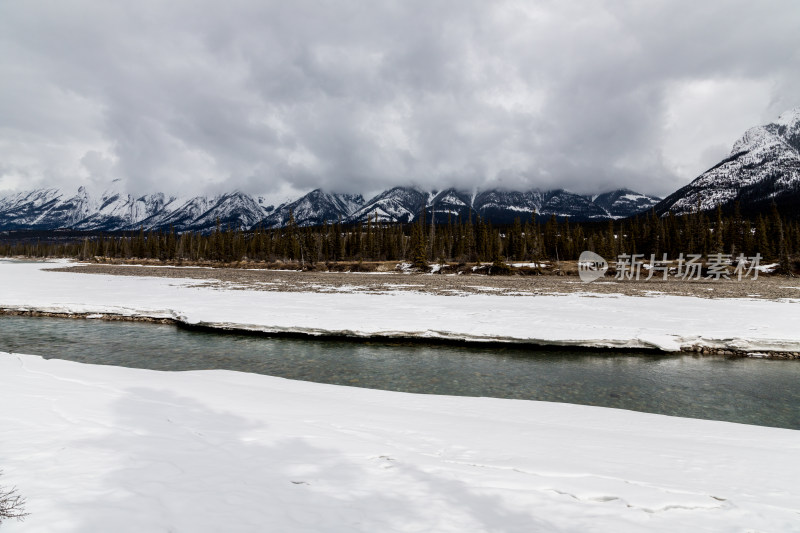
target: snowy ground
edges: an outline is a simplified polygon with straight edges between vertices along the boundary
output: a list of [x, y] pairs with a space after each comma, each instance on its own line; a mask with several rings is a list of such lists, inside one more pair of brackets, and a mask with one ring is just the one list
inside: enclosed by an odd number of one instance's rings
[[101, 313], [174, 318], [187, 323], [277, 332], [441, 338], [480, 341], [537, 342], [555, 344], [612, 347], [657, 348], [676, 351], [683, 346], [698, 345], [754, 351], [800, 352], [800, 304], [798, 300], [714, 299], [656, 294], [650, 297], [579, 293], [554, 295], [520, 296], [473, 294], [460, 297], [387, 290], [379, 294], [349, 293], [347, 287], [338, 287], [336, 293], [314, 292], [269, 292], [247, 289], [232, 283], [208, 283], [191, 279], [93, 275], [45, 271], [49, 264], [0, 263], [0, 308], [29, 309], [54, 312]]
[[1, 482], [16, 485], [27, 498], [28, 521], [3, 524], [2, 531], [46, 532], [365, 531], [509, 532], [552, 531], [800, 531], [800, 432], [555, 403], [405, 394], [300, 382], [226, 371], [164, 372], [89, 365], [25, 355], [0, 354], [0, 463], [6, 472]]

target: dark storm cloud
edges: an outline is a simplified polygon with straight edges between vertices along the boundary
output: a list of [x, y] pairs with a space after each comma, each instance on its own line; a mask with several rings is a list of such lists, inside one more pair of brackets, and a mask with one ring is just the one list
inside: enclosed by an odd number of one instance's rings
[[330, 190], [368, 192], [397, 184], [565, 188], [587, 193], [620, 186], [661, 194], [670, 192], [699, 173], [749, 126], [768, 121], [789, 107], [800, 105], [796, 90], [800, 81], [800, 9], [794, 1], [740, 2], [526, 2], [414, 1], [392, 2], [143, 1], [126, 3], [68, 0], [56, 3], [30, 0], [0, 3], [0, 118], [0, 190], [87, 184], [99, 186], [121, 177], [131, 191], [213, 192], [237, 188], [256, 193], [324, 187]]

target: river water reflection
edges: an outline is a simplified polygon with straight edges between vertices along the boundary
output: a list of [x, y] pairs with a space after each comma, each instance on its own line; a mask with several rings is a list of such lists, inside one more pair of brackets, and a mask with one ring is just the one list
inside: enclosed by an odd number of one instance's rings
[[610, 407], [670, 415], [800, 429], [800, 362], [599, 351], [595, 352], [539, 349], [372, 343], [295, 339], [190, 331], [173, 326], [141, 323], [0, 316], [0, 351], [27, 353], [88, 363], [173, 371], [207, 369], [226, 369], [324, 383], [408, 392], [552, 401]]

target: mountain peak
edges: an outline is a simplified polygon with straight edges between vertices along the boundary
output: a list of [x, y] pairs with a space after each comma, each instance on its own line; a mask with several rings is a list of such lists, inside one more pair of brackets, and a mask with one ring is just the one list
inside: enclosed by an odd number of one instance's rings
[[800, 106], [799, 106], [782, 113], [774, 123], [780, 126], [786, 126], [791, 127], [800, 125]]
[[274, 228], [284, 226], [291, 216], [299, 226], [305, 226], [318, 225], [343, 219], [349, 216], [363, 204], [363, 199], [361, 195], [341, 194], [327, 192], [320, 188], [313, 190], [296, 200], [283, 203], [275, 209], [267, 212], [260, 225], [267, 228]]
[[756, 126], [747, 130], [734, 144], [730, 153], [730, 157], [743, 152], [752, 151], [781, 142], [776, 134], [770, 131], [767, 126]]
[[741, 138], [734, 143], [730, 155], [733, 156], [742, 152], [769, 149], [783, 143], [789, 143], [794, 149], [800, 149], [798, 141], [800, 137], [800, 106], [784, 112], [774, 121], [768, 124], [756, 126], [748, 129]]
[[676, 214], [686, 214], [696, 209], [707, 210], [720, 206], [728, 206], [738, 201], [741, 205], [751, 209], [757, 209], [774, 201], [779, 204], [796, 205], [800, 198], [800, 108], [794, 108], [780, 115], [777, 120], [768, 124], [750, 128], [734, 144], [729, 156], [665, 199], [656, 206], [656, 211], [661, 214], [671, 211]]

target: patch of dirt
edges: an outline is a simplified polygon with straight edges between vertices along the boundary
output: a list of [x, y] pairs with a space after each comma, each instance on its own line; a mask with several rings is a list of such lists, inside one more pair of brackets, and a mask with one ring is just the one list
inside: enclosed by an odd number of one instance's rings
[[664, 294], [711, 298], [800, 299], [800, 279], [762, 275], [756, 280], [685, 281], [681, 280], [617, 281], [608, 275], [591, 283], [584, 283], [576, 276], [503, 276], [385, 273], [372, 273], [306, 272], [290, 270], [252, 270], [225, 268], [144, 267], [127, 265], [83, 264], [49, 269], [53, 271], [91, 274], [204, 280], [208, 286], [229, 289], [293, 292], [336, 292], [381, 293], [392, 291], [410, 291], [458, 297], [470, 294], [486, 294], [512, 296], [583, 293], [596, 294], [619, 294], [635, 296], [649, 296]]

